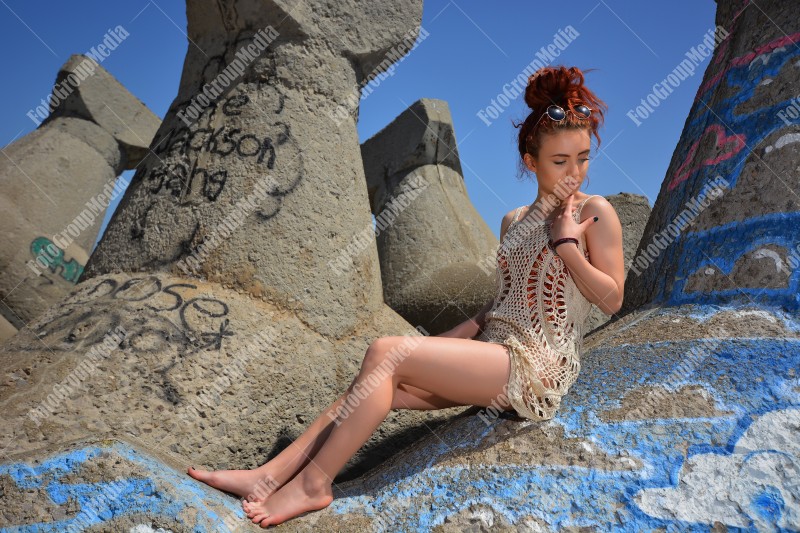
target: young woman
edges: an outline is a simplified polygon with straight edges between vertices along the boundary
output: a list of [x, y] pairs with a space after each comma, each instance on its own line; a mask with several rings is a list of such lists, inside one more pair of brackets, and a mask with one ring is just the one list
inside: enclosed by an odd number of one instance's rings
[[[551, 418], [579, 371], [583, 321], [594, 302], [606, 315], [616, 313], [622, 305], [624, 277], [621, 224], [612, 205], [601, 196], [590, 196], [579, 191], [587, 173], [592, 133], [600, 143], [598, 132], [606, 105], [584, 86], [584, 76], [578, 68], [544, 67], [530, 77], [524, 99], [533, 111], [519, 126], [520, 163], [536, 174], [538, 190], [535, 202], [506, 213], [501, 225], [501, 245], [497, 253], [497, 294], [477, 315], [441, 335], [429, 337], [394, 336], [378, 338], [367, 349], [359, 372], [345, 392], [324, 410], [299, 438], [272, 460], [253, 470], [188, 471], [189, 475], [212, 486], [240, 496], [248, 518], [264, 527], [328, 506], [333, 500], [331, 482], [357, 450], [366, 442], [392, 409], [439, 409], [467, 405], [493, 406], [536, 421]], [[336, 412], [356, 387], [359, 391], [356, 408]]]

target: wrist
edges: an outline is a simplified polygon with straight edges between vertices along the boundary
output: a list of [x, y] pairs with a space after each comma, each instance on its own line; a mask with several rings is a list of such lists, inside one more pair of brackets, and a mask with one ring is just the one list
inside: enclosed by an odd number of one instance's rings
[[551, 249], [558, 253], [558, 249], [564, 249], [564, 245], [572, 243], [577, 249], [579, 246], [579, 242], [577, 238], [571, 237], [563, 237], [558, 239], [552, 240], [549, 242]]

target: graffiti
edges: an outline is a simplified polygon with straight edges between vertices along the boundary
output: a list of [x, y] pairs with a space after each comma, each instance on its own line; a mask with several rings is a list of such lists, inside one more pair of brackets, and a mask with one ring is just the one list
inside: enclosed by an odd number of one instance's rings
[[[270, 169], [274, 168], [275, 156], [274, 145], [283, 139], [283, 134], [279, 134], [278, 139], [274, 140], [267, 136], [258, 136], [252, 133], [244, 133], [241, 128], [235, 128], [230, 125], [224, 125], [217, 128], [190, 128], [185, 126], [171, 130], [158, 142], [154, 151], [158, 155], [167, 157], [174, 155], [186, 157], [206, 152], [226, 158], [234, 153], [243, 158], [254, 158], [257, 163], [262, 164], [266, 161], [266, 166]], [[230, 98], [245, 99], [248, 103], [250, 98], [243, 94]], [[224, 113], [227, 116], [234, 116]]]
[[[573, 385], [552, 422], [527, 426], [533, 435], [548, 432], [579, 442], [586, 452], [584, 461], [553, 462], [549, 453], [512, 461], [505, 450], [472, 457], [467, 450], [479, 450], [508, 432], [524, 441], [530, 434], [500, 419], [487, 428], [477, 417], [464, 427], [449, 425], [438, 431], [436, 437], [413, 450], [405, 459], [375, 473], [382, 480], [365, 494], [365, 485], [355, 484], [330, 506], [334, 512], [398, 516], [398, 521], [374, 531], [430, 531], [433, 525], [448, 522], [461, 511], [474, 510], [475, 494], [490, 507], [489, 518], [505, 520], [523, 530], [537, 519], [554, 531], [583, 528], [600, 531], [702, 531], [744, 528], [748, 531], [793, 531], [799, 527], [800, 485], [796, 474], [800, 465], [797, 431], [800, 415], [797, 391], [800, 344], [796, 339], [714, 339], [714, 346], [690, 372], [681, 372], [679, 355], [706, 349], [707, 339], [598, 346], [585, 359], [581, 378]], [[707, 407], [679, 417], [665, 411], [640, 419], [609, 419], [601, 414], [623, 408], [623, 400], [645, 384], [668, 384], [665, 404], [681, 403], [680, 393], [688, 386], [703, 389]], [[716, 308], [695, 309], [699, 323], [712, 320]], [[458, 461], [450, 461], [448, 449], [463, 448]], [[675, 318], [674, 310], [659, 310], [654, 314]], [[614, 463], [603, 462], [602, 457], [618, 458]], [[407, 504], [408, 498], [418, 502], [412, 509]], [[631, 403], [626, 408], [635, 411], [639, 404]], [[562, 451], [568, 443], [555, 441]]]
[[30, 249], [35, 261], [44, 268], [48, 268], [53, 273], [59, 275], [65, 280], [73, 284], [77, 282], [83, 270], [83, 266], [73, 258], [68, 261], [64, 259], [64, 251], [53, 243], [51, 240], [45, 237], [37, 237], [31, 242]]
[[[745, 136], [740, 134], [733, 134], [726, 136], [723, 126], [716, 124], [711, 124], [703, 133], [691, 146], [683, 162], [668, 185], [668, 190], [672, 190], [688, 178], [690, 174], [705, 166], [715, 165], [734, 156], [742, 150], [746, 144]], [[697, 150], [700, 145], [709, 134], [714, 136], [714, 145], [711, 151], [720, 154], [715, 157], [706, 158], [698, 164], [689, 166], [694, 160]]]
[[[800, 286], [800, 271], [768, 270], [768, 260], [756, 251], [762, 249], [776, 251], [790, 249], [798, 237], [797, 224], [800, 214], [782, 201], [783, 180], [777, 179], [790, 154], [775, 155], [771, 139], [779, 139], [783, 130], [792, 131], [778, 116], [791, 103], [784, 92], [775, 93], [774, 87], [790, 84], [798, 57], [796, 43], [800, 42], [800, 33], [794, 33], [759, 45], [737, 57], [733, 56], [731, 38], [726, 39], [715, 53], [707, 79], [698, 92], [666, 179], [665, 195], [660, 196], [653, 214], [660, 220], [672, 220], [705, 184], [721, 176], [731, 185], [725, 203], [698, 217], [696, 225], [686, 231], [660, 256], [657, 264], [645, 271], [641, 283], [653, 292], [648, 300], [666, 305], [681, 305], [689, 303], [728, 303], [737, 300], [798, 310], [800, 303], [796, 296]], [[729, 278], [738, 270], [764, 273], [756, 278], [748, 274], [751, 283], [743, 285]], [[699, 280], [703, 290], [697, 290]], [[724, 61], [718, 59], [728, 53]]]
[[106, 278], [83, 288], [66, 301], [61, 312], [35, 329], [34, 333], [54, 350], [74, 350], [77, 346], [86, 349], [102, 341], [104, 332], [123, 326], [128, 332], [124, 347], [136, 353], [147, 353], [165, 356], [175, 347], [184, 355], [203, 350], [220, 350], [225, 339], [233, 335], [228, 317], [229, 309], [226, 303], [218, 299], [206, 296], [186, 297], [185, 292], [197, 289], [196, 285], [189, 283], [173, 283], [166, 285], [156, 276], [130, 278], [122, 283], [113, 278]]
[[181, 91], [171, 105], [163, 123], [150, 145], [150, 151], [138, 168], [126, 197], [109, 226], [83, 276], [116, 270], [109, 259], [117, 246], [128, 246], [137, 253], [128, 255], [129, 266], [142, 270], [173, 263], [184, 257], [200, 244], [199, 239], [223, 219], [229, 206], [251, 191], [257, 178], [266, 174], [276, 179], [261, 207], [252, 214], [253, 225], [270, 222], [281, 210], [284, 197], [294, 192], [304, 178], [304, 154], [292, 132], [291, 123], [286, 116], [288, 96], [283, 85], [277, 83], [274, 50], [269, 49], [212, 101], [187, 125], [179, 116], [191, 104], [193, 97], [230, 64], [239, 48], [253, 39], [252, 30], [243, 30], [221, 43], [224, 52], [209, 58], [182, 81]]
[[689, 522], [709, 523], [718, 522], [738, 528], [754, 527], [760, 531], [769, 531], [797, 529], [800, 525], [800, 450], [792, 434], [800, 425], [800, 409], [782, 409], [759, 415], [734, 445], [731, 453], [701, 453], [688, 457], [680, 471], [675, 486], [642, 489], [635, 498], [635, 502], [649, 515], [668, 520], [674, 517]]
[[[37, 504], [54, 515], [43, 521], [39, 521], [44, 514], [35, 515], [29, 514], [23, 523], [11, 523], [0, 518], [0, 527], [7, 526], [16, 531], [62, 532], [77, 531], [100, 527], [104, 530], [121, 530], [120, 519], [128, 518], [145, 523], [155, 520], [170, 525], [170, 529], [179, 530], [190, 515], [192, 530], [199, 532], [234, 531], [246, 518], [239, 502], [218, 492], [209, 490], [166, 465], [160, 460], [121, 442], [115, 442], [109, 445], [90, 445], [47, 457], [33, 465], [24, 462], [0, 464], [0, 475], [9, 481], [4, 487], [4, 504], [15, 508], [31, 505], [25, 494], [37, 489], [42, 498]], [[114, 478], [88, 482], [76, 481], [84, 478], [83, 472], [94, 468], [115, 473]]]
[[[152, 170], [147, 178], [148, 192], [152, 194], [157, 194], [163, 189], [169, 192], [173, 197], [182, 198], [186, 195], [201, 195], [209, 201], [216, 201], [220, 194], [227, 180], [228, 171], [223, 169], [211, 172], [201, 168], [195, 168], [190, 172], [184, 163], [168, 163]], [[197, 186], [192, 187], [198, 177]]]
[[[145, 190], [153, 196], [163, 191], [177, 199], [201, 196], [209, 201], [215, 202], [222, 192], [228, 179], [228, 169], [210, 169], [197, 166], [197, 160], [204, 154], [212, 154], [223, 160], [233, 155], [245, 160], [250, 160], [271, 170], [275, 168], [277, 146], [284, 144], [290, 138], [287, 124], [279, 123], [280, 133], [274, 138], [245, 132], [240, 128], [227, 124], [215, 128], [201, 127], [190, 127], [173, 128], [162, 137], [155, 140], [153, 152], [161, 158], [179, 157], [184, 160], [191, 159], [196, 163], [180, 162], [166, 162], [150, 170], [145, 179]], [[223, 101], [221, 105], [222, 114], [227, 117], [240, 115], [242, 107], [251, 102], [247, 94], [236, 94]], [[211, 113], [216, 111], [217, 105], [213, 104], [208, 108]]]
[[[725, 64], [724, 68], [709, 78], [698, 90], [695, 100], [699, 99], [707, 92], [721, 81], [730, 70], [746, 66], [751, 69], [756, 59], [762, 60], [762, 67], [767, 64], [770, 55], [774, 52], [781, 52], [785, 54], [786, 50], [785, 46], [793, 47], [798, 42], [800, 42], [800, 32], [795, 34], [781, 37], [769, 42], [756, 47], [754, 51], [735, 58]], [[727, 44], [725, 49], [718, 51], [719, 58], [723, 57], [721, 52], [727, 51]], [[713, 63], [718, 64], [719, 60]], [[730, 42], [727, 39], [725, 43]]]

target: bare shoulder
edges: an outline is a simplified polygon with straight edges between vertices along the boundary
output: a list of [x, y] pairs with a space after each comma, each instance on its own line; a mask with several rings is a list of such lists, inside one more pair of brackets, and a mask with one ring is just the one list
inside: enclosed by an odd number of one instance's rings
[[[587, 230], [587, 237], [590, 233], [588, 232], [595, 226], [611, 228], [610, 227], [616, 225], [621, 226], [616, 210], [610, 202], [604, 197], [599, 195], [595, 195], [586, 200], [581, 212], [581, 222], [589, 218], [596, 216], [598, 217], [598, 222], [590, 226]], [[603, 221], [606, 223], [601, 223]]]
[[502, 241], [504, 236], [514, 217], [515, 212], [519, 208], [515, 207], [515, 208], [506, 213], [503, 218], [501, 222], [500, 239]]

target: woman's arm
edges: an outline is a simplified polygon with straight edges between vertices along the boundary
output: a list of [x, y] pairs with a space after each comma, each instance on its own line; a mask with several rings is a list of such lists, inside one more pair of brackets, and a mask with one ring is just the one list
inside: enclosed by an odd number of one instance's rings
[[468, 319], [451, 329], [434, 336], [443, 337], [473, 339], [482, 331], [485, 325], [485, 315], [492, 308], [494, 301], [494, 297], [473, 317]]
[[585, 220], [597, 215], [599, 220], [587, 226], [584, 235], [591, 260], [588, 262], [578, 247], [570, 243], [559, 245], [557, 252], [569, 270], [576, 285], [582, 294], [605, 314], [612, 315], [620, 311], [623, 301], [625, 276], [622, 234], [621, 224], [614, 208], [606, 199], [596, 202], [587, 202], [581, 216]]
[[[465, 321], [453, 328], [435, 336], [456, 338], [475, 339], [485, 326], [485, 316], [494, 305], [494, 296], [475, 316]], [[505, 215], [501, 222], [500, 243], [502, 243], [505, 234], [512, 220], [515, 210], [512, 210]]]

